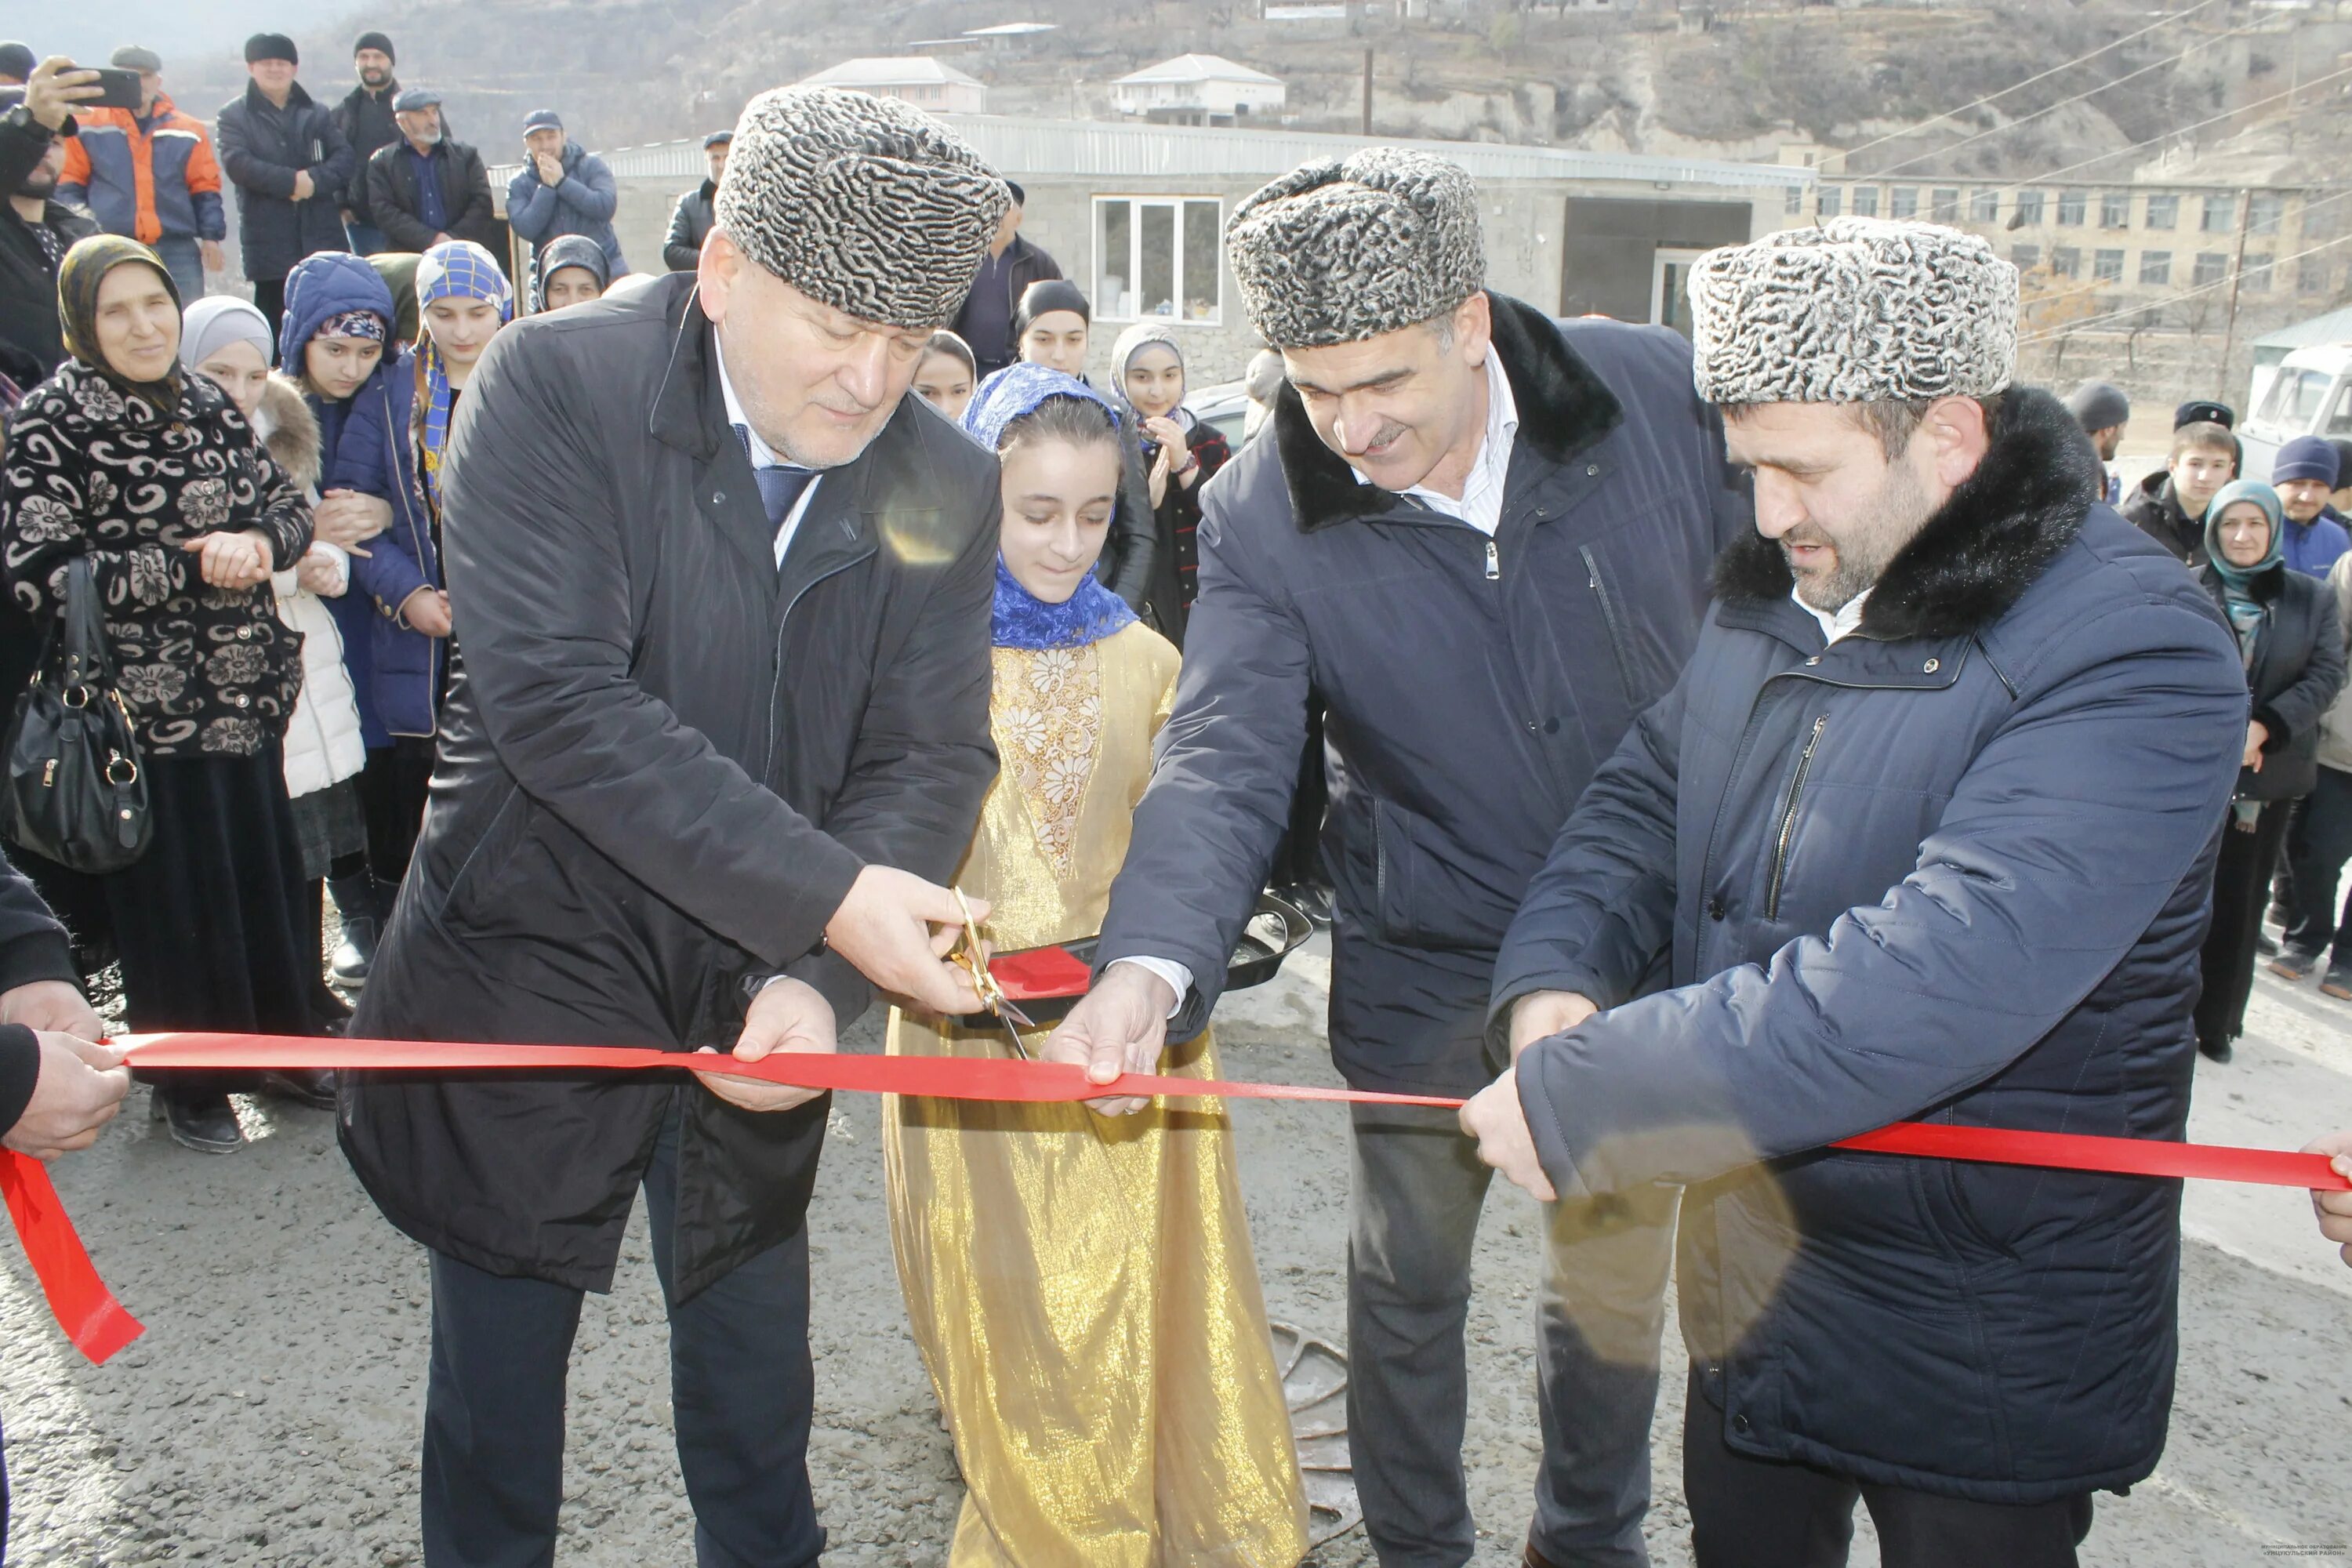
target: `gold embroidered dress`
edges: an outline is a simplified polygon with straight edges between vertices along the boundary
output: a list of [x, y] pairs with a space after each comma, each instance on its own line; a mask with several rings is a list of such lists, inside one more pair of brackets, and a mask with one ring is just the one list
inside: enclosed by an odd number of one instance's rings
[[[1222, 1104], [1205, 1100], [1106, 1119], [1079, 1105], [991, 1104], [891, 1097], [884, 1102], [884, 1142], [894, 1242], [912, 1329], [945, 1410], [968, 1489], [949, 1562], [956, 1568], [1291, 1568], [1306, 1552], [1305, 1507]], [[1071, 648], [993, 649], [992, 727], [1002, 765], [957, 882], [992, 905], [987, 930], [1000, 949], [1027, 948], [1097, 931], [1150, 768], [1151, 740], [1169, 714], [1179, 656], [1151, 629], [1131, 623], [1099, 641]], [[889, 1050], [901, 1055], [1010, 1056], [1005, 1036], [893, 1013]], [[1213, 1078], [1215, 1047], [1208, 1036], [1168, 1054], [1167, 1072]]]

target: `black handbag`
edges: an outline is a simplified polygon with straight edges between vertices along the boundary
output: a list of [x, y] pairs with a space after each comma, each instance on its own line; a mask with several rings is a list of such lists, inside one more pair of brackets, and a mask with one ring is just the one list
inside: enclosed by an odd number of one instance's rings
[[100, 875], [136, 863], [148, 847], [152, 826], [147, 785], [129, 716], [116, 687], [89, 561], [82, 556], [68, 563], [64, 612], [48, 634], [34, 679], [20, 698], [5, 744], [6, 773], [0, 794], [0, 833], [16, 844], [75, 870]]

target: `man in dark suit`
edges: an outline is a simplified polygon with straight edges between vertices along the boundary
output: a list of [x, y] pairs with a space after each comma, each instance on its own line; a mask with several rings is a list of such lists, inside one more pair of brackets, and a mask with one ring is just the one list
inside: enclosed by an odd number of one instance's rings
[[[747, 107], [700, 266], [629, 297], [524, 320], [497, 337], [468, 382], [442, 473], [448, 584], [466, 652], [446, 705], [431, 808], [352, 1032], [367, 1037], [660, 1045], [673, 1050], [825, 1051], [878, 988], [946, 1013], [980, 1005], [933, 942], [959, 914], [947, 889], [996, 768], [989, 731], [990, 613], [999, 521], [995, 461], [908, 393], [924, 344], [961, 300], [1008, 198], [996, 174], [934, 121], [900, 104], [838, 91], [784, 89]], [[608, 1289], [635, 1191], [642, 1184], [670, 1319], [677, 1443], [703, 1565], [814, 1563], [824, 1546], [804, 1467], [812, 1397], [805, 1208], [825, 1127], [826, 1100], [815, 1093], [732, 1076], [550, 1074], [527, 1078], [361, 1078], [343, 1103], [343, 1147], [386, 1217], [430, 1249], [435, 1321], [422, 1479], [424, 1557], [433, 1567], [549, 1561], [559, 1526], [565, 1370], [584, 1290]]]

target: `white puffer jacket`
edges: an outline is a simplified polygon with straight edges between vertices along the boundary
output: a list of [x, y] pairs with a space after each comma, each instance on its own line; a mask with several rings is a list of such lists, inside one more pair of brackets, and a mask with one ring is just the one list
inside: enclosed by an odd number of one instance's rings
[[[273, 583], [280, 619], [303, 635], [304, 680], [284, 739], [284, 771], [289, 798], [311, 794], [359, 773], [366, 759], [355, 695], [342, 656], [342, 643], [335, 619], [320, 596], [299, 586], [295, 570], [275, 574]], [[301, 392], [289, 381], [273, 374], [253, 424], [270, 457], [315, 499], [322, 449], [317, 421]], [[332, 563], [347, 588], [350, 559], [331, 543], [313, 542], [309, 555]]]

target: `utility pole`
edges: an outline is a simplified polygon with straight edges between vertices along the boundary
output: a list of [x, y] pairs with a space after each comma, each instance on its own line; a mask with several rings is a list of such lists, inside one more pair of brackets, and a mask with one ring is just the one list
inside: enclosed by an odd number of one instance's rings
[[1372, 133], [1373, 80], [1374, 49], [1368, 46], [1364, 51], [1361, 94], [1360, 134], [1369, 138]]
[[2230, 404], [2231, 395], [2228, 384], [2230, 360], [2233, 349], [2246, 246], [2250, 231], [2252, 190], [2241, 194], [2240, 210], [2241, 219], [2232, 267], [2225, 324], [2225, 333], [2217, 376], [2217, 400]]

